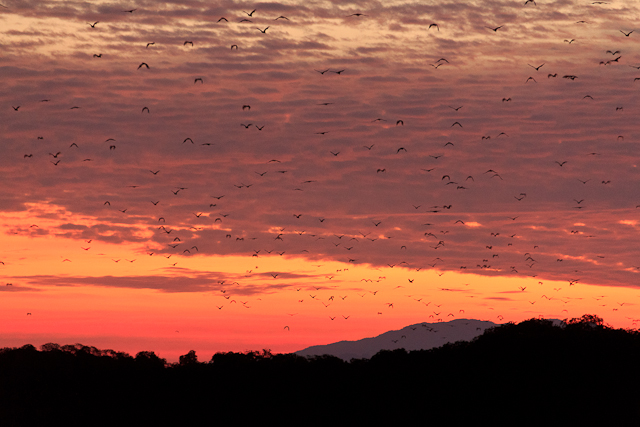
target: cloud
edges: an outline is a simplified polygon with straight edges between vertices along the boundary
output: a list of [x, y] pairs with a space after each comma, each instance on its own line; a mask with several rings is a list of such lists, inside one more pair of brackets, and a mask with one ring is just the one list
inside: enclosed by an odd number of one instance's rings
[[97, 277], [85, 276], [53, 276], [47, 275], [17, 276], [12, 279], [28, 285], [14, 286], [16, 290], [32, 289], [41, 290], [45, 287], [68, 287], [97, 286], [113, 288], [144, 289], [150, 289], [168, 293], [185, 292], [218, 292], [222, 290], [229, 290], [232, 294], [246, 296], [276, 292], [291, 287], [280, 282], [265, 284], [241, 284], [234, 280], [242, 280], [240, 276], [229, 275], [224, 273], [206, 272], [195, 272], [180, 268], [172, 268], [170, 275], [140, 276], [101, 276]]
[[14, 283], [6, 283], [5, 286], [0, 286], [0, 292], [11, 292], [9, 293], [16, 292], [41, 292], [41, 289], [35, 287], [23, 286], [16, 286], [12, 284]]
[[[3, 214], [21, 218], [3, 230], [9, 236], [51, 237], [137, 245], [138, 250], [185, 257], [274, 253], [377, 267], [404, 262], [410, 268], [425, 268], [437, 256], [439, 271], [466, 271], [489, 276], [538, 277], [616, 285], [635, 283], [638, 252], [635, 240], [637, 169], [633, 155], [638, 131], [634, 122], [636, 61], [611, 9], [566, 4], [525, 9], [518, 2], [432, 4], [359, 2], [337, 6], [272, 3], [257, 6], [253, 24], [239, 24], [243, 7], [231, 1], [219, 4], [142, 2], [132, 15], [116, 4], [61, 2], [9, 3], [6, 51], [0, 71], [6, 86], [0, 89], [8, 118], [1, 126], [4, 142], [0, 173], [5, 186], [0, 202]], [[99, 279], [99, 285], [137, 287], [151, 279], [163, 291], [210, 289], [212, 277], [158, 278], [142, 270], [139, 277]], [[41, 283], [76, 285], [94, 280], [85, 276]], [[618, 62], [598, 66], [600, 60], [613, 60], [612, 46], [622, 51]], [[574, 23], [582, 17], [590, 23], [586, 26]], [[486, 27], [505, 25], [495, 33]], [[369, 16], [346, 17], [359, 11]], [[184, 253], [195, 245], [199, 252]], [[136, 68], [145, 61], [151, 68]], [[216, 22], [223, 15], [229, 23]]]

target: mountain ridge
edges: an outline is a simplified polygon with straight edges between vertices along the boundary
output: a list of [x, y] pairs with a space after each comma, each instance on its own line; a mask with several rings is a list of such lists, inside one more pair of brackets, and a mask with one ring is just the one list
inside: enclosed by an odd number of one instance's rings
[[[344, 340], [324, 345], [316, 345], [294, 352], [295, 354], [308, 357], [326, 355], [338, 357], [346, 361], [353, 359], [368, 359], [382, 350], [393, 350], [403, 348], [408, 351], [417, 350], [426, 350], [439, 347], [448, 343], [453, 343], [459, 341], [469, 341], [482, 334], [487, 329], [501, 325], [490, 321], [474, 319], [456, 319], [446, 322], [438, 322], [434, 323], [422, 322], [406, 326], [398, 330], [391, 330], [373, 337], [369, 337], [358, 340]], [[556, 319], [550, 319], [556, 324], [562, 323]]]

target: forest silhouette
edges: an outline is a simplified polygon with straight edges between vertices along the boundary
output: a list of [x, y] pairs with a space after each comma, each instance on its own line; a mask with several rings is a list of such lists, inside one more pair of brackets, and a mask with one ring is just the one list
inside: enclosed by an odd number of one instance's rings
[[531, 319], [518, 324], [508, 323], [487, 330], [470, 342], [457, 342], [433, 349], [408, 352], [402, 349], [381, 351], [369, 359], [352, 359], [349, 363], [333, 356], [304, 357], [293, 354], [273, 354], [267, 349], [260, 351], [216, 353], [207, 361], [199, 361], [195, 350], [179, 357], [179, 363], [170, 363], [147, 350], [134, 355], [77, 344], [73, 345], [44, 344], [39, 351], [32, 345], [0, 349], [0, 424], [6, 426], [37, 425], [177, 425], [205, 421], [210, 425], [246, 425], [253, 423], [275, 422], [279, 425], [355, 425], [391, 423], [395, 425], [429, 425], [433, 422], [448, 422], [457, 425], [477, 425], [480, 420], [504, 425], [638, 425], [640, 418], [640, 332], [636, 330], [614, 329], [593, 314], [566, 320], [559, 325], [544, 319]]

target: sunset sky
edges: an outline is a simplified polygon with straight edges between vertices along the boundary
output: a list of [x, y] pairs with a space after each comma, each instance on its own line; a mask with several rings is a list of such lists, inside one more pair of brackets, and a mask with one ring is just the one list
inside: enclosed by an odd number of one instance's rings
[[133, 2], [2, 0], [0, 10], [0, 181], [0, 346], [80, 343], [134, 353], [147, 349], [173, 361], [193, 348], [204, 361], [217, 351], [271, 350], [284, 353], [315, 345], [372, 336], [414, 323], [473, 318], [502, 323], [540, 316], [563, 319], [595, 313], [615, 327], [636, 328], [640, 322], [640, 146], [640, 32], [634, 32], [640, 10], [635, 2], [549, 1], [288, 1], [261, 3], [186, 0]]

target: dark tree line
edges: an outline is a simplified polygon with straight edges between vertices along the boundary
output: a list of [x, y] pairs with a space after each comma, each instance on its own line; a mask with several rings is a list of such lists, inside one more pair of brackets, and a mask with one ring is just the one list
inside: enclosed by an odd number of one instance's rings
[[639, 331], [610, 328], [598, 316], [587, 315], [556, 326], [549, 320], [537, 319], [492, 328], [470, 342], [458, 342], [435, 349], [409, 352], [403, 350], [381, 351], [369, 359], [354, 359], [349, 362], [327, 355], [308, 358], [291, 354], [273, 354], [268, 350], [239, 353], [215, 353], [208, 362], [199, 362], [194, 350], [178, 358], [180, 363], [170, 364], [152, 352], [140, 352], [133, 357], [125, 353], [81, 345], [44, 344], [39, 351], [32, 345], [0, 349], [0, 425], [181, 425], [203, 421], [210, 425], [244, 425], [257, 422], [281, 425], [355, 425], [391, 423], [395, 425], [431, 425], [437, 421], [469, 426], [485, 421], [506, 425], [640, 425], [640, 335]]

